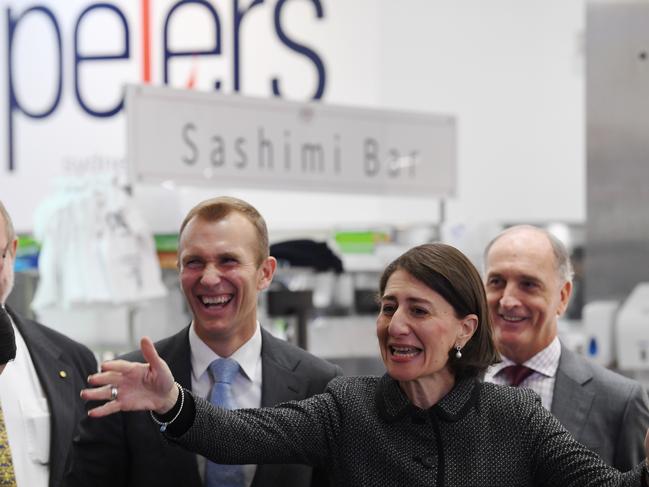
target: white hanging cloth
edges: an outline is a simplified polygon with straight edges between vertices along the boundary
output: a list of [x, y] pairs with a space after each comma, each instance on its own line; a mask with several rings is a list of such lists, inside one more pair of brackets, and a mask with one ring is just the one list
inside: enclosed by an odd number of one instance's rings
[[67, 308], [79, 305], [114, 304], [131, 304], [166, 295], [166, 289], [161, 280], [161, 273], [152, 236], [144, 220], [126, 191], [108, 178], [86, 180], [61, 180], [53, 196], [44, 202], [36, 211], [34, 226], [35, 238], [41, 242], [41, 251], [39, 257], [39, 281], [32, 305], [36, 311], [49, 307]]

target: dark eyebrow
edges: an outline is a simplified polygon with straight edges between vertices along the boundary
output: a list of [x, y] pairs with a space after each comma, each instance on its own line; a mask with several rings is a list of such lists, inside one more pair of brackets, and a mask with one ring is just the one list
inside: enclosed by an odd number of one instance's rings
[[185, 262], [188, 260], [197, 258], [199, 259], [203, 258], [195, 254], [185, 254], [187, 255], [183, 255], [180, 260], [181, 262]]
[[502, 277], [502, 275], [501, 274], [496, 272], [491, 272], [491, 271], [486, 274], [486, 278], [498, 277]]
[[[528, 274], [520, 274], [513, 277], [517, 280], [525, 280], [540, 283], [541, 281], [538, 277]], [[502, 278], [503, 277], [501, 273], [497, 272], [488, 272], [486, 276], [487, 278], [498, 277]]]
[[[415, 304], [425, 304], [432, 305], [432, 303], [428, 300], [422, 298], [410, 297], [406, 299], [407, 302]], [[396, 297], [395, 297], [391, 295], [385, 295], [380, 298], [380, 301], [386, 301], [395, 302], [397, 301]]]
[[544, 283], [540, 279], [534, 276], [525, 274], [525, 275], [520, 276], [520, 280], [523, 280], [533, 282], [533, 283], [542, 285]]
[[234, 252], [225, 252], [220, 254], [218, 256], [219, 260], [226, 259], [241, 260], [241, 256], [238, 253]]

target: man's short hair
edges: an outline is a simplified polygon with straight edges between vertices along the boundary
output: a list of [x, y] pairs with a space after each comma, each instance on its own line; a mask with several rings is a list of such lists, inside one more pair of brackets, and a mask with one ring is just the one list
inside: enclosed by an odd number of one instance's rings
[[5, 227], [5, 234], [7, 241], [6, 245], [14, 240], [15, 236], [15, 232], [11, 217], [10, 216], [1, 200], [0, 203], [0, 215], [4, 221]]
[[259, 212], [250, 204], [240, 199], [227, 196], [221, 196], [203, 201], [199, 203], [190, 210], [182, 222], [179, 233], [179, 242], [182, 237], [182, 233], [189, 222], [195, 217], [210, 222], [220, 221], [231, 213], [236, 212], [244, 216], [247, 220], [251, 222], [256, 231], [258, 237], [257, 264], [260, 265], [265, 259], [269, 257], [269, 240], [266, 222]]
[[544, 235], [550, 242], [553, 252], [555, 260], [555, 267], [558, 277], [564, 282], [572, 282], [574, 273], [572, 264], [569, 253], [566, 247], [560, 239], [546, 229], [532, 225], [515, 225], [504, 230], [491, 240], [485, 249], [483, 258], [486, 267], [487, 260], [489, 252], [494, 243], [503, 236], [517, 231], [526, 229], [538, 232]]

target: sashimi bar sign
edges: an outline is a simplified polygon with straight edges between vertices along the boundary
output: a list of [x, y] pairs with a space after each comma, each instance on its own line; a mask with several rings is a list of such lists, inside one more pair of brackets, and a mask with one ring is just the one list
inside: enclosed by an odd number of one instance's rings
[[[239, 170], [244, 170], [322, 175], [330, 174], [342, 174], [342, 162], [341, 137], [339, 133], [332, 134], [331, 140], [318, 140], [312, 136], [308, 141], [294, 143], [291, 131], [287, 129], [282, 130], [281, 140], [273, 140], [266, 134], [263, 126], [258, 126], [254, 141], [240, 135], [231, 140], [227, 140], [225, 135], [200, 130], [194, 122], [188, 122], [182, 128], [182, 137], [186, 147], [186, 155], [181, 156], [182, 163], [189, 165], [199, 164], [212, 168], [227, 168], [227, 164]], [[366, 137], [362, 142], [362, 167], [364, 175], [368, 177], [378, 176], [384, 170], [390, 178], [397, 178], [403, 175], [408, 178], [413, 179], [417, 177], [417, 163], [420, 155], [416, 149], [402, 155], [397, 148], [388, 149], [386, 160], [381, 159], [379, 141], [371, 137]], [[198, 138], [201, 134], [208, 138], [205, 152], [201, 153]], [[205, 173], [212, 174], [213, 170]]]
[[185, 91], [156, 87], [130, 86], [127, 91], [128, 160], [134, 182], [171, 182], [179, 184], [210, 184], [222, 189], [228, 186], [278, 189], [444, 197], [455, 194], [456, 168], [456, 135], [455, 120], [449, 116], [344, 107]]

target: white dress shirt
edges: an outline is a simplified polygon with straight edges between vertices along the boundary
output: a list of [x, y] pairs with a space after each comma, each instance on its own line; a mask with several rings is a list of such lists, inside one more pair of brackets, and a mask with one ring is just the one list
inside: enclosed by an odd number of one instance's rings
[[[558, 368], [561, 351], [561, 346], [558, 337], [555, 337], [553, 341], [544, 349], [522, 364], [528, 367], [534, 371], [520, 385], [520, 387], [526, 387], [535, 391], [541, 398], [543, 406], [550, 411], [551, 409], [556, 378], [556, 372]], [[500, 384], [508, 385], [507, 377], [501, 372], [506, 366], [516, 365], [513, 361], [503, 355], [502, 362], [489, 367], [485, 375], [485, 381]]]
[[[261, 407], [262, 367], [261, 352], [262, 340], [260, 326], [258, 322], [255, 332], [251, 338], [229, 357], [239, 362], [240, 370], [232, 384], [232, 394], [234, 402], [237, 408], [257, 408]], [[189, 332], [189, 342], [191, 351], [192, 385], [192, 392], [198, 396], [207, 400], [213, 384], [208, 368], [212, 361], [221, 358], [197, 336], [193, 322]], [[256, 465], [244, 465], [244, 472], [246, 486], [251, 486], [256, 469]], [[201, 456], [197, 456], [200, 478], [204, 481], [206, 459]]]
[[13, 324], [17, 350], [15, 361], [9, 362], [0, 377], [0, 396], [11, 452], [14, 470], [18, 487], [47, 487], [49, 483], [50, 431], [50, 413], [48, 403], [26, 345], [17, 328]]

